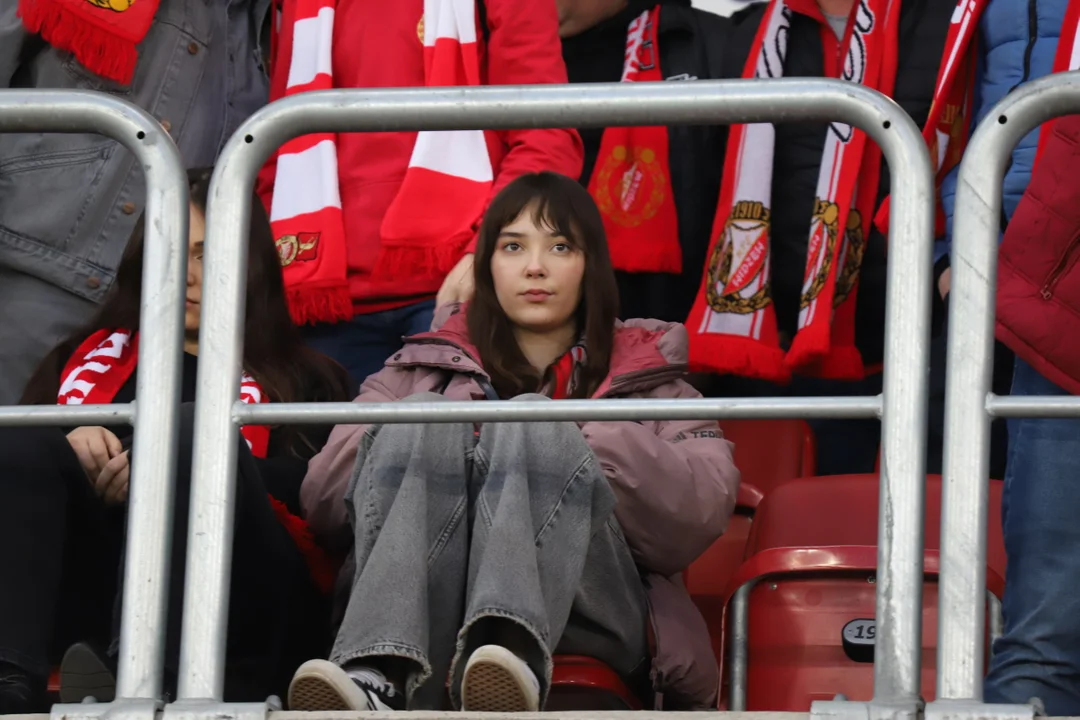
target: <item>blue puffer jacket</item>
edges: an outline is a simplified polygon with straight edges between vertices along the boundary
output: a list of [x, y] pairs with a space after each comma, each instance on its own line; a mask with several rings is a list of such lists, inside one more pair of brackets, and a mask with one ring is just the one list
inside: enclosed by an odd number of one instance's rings
[[[994, 105], [1020, 84], [1043, 76], [1051, 72], [1068, 0], [991, 0], [981, 20], [979, 44], [980, 58], [975, 95], [975, 123], [980, 122]], [[1014, 152], [1004, 183], [1002, 230], [1014, 211], [1027, 186], [1031, 174], [1038, 138], [1038, 129], [1023, 139]], [[935, 259], [941, 269], [951, 246], [957, 167], [942, 183], [942, 198], [947, 220], [947, 235], [936, 242]]]

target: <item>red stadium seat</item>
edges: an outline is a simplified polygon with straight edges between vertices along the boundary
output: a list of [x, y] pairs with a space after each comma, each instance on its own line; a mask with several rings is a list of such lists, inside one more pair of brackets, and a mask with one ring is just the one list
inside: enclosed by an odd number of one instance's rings
[[750, 534], [754, 510], [771, 489], [794, 478], [813, 475], [815, 465], [815, 444], [811, 428], [802, 420], [738, 420], [720, 422], [724, 434], [734, 445], [734, 458], [742, 478], [736, 511], [726, 531], [687, 571], [684, 576], [688, 590], [705, 618], [718, 661], [722, 658], [722, 621], [727, 589], [731, 578], [745, 559], [746, 544]]
[[[872, 648], [843, 642], [845, 626], [856, 637], [872, 634], [872, 623], [853, 621], [874, 619], [878, 492], [878, 477], [870, 475], [800, 478], [774, 489], [759, 506], [747, 548], [748, 558], [729, 585], [729, 598], [740, 587], [750, 583], [747, 628], [748, 675], [746, 710], [806, 712], [813, 700], [829, 700], [840, 692], [852, 700], [870, 700], [873, 681]], [[922, 684], [924, 699], [933, 699], [936, 664], [938, 550], [940, 546], [940, 510], [941, 478], [927, 477], [924, 571]], [[1000, 515], [1002, 483], [990, 480], [990, 503], [987, 588], [1000, 598], [1003, 589], [1005, 567]], [[730, 623], [734, 614], [729, 600], [724, 621]], [[730, 697], [725, 671], [724, 698]]]
[[642, 703], [611, 668], [599, 661], [589, 657], [569, 655], [556, 655], [554, 659], [551, 690], [545, 710], [554, 712], [616, 710], [642, 710]]

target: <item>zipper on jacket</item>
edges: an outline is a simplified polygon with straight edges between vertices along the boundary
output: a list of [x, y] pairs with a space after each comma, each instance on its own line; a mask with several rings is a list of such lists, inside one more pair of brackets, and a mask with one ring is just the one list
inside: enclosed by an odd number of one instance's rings
[[1038, 0], [1028, 0], [1028, 17], [1029, 21], [1028, 32], [1028, 42], [1024, 53], [1022, 78], [1020, 85], [1029, 79], [1031, 70], [1031, 59], [1038, 36]]
[[1050, 274], [1048, 275], [1040, 292], [1043, 299], [1047, 301], [1052, 299], [1055, 286], [1068, 269], [1071, 260], [1078, 246], [1080, 246], [1080, 231], [1073, 236], [1065, 250], [1059, 258]]

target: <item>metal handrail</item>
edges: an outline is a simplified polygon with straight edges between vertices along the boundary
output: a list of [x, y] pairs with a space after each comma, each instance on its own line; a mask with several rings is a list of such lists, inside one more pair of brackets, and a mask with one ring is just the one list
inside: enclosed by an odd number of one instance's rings
[[189, 220], [187, 180], [176, 145], [156, 120], [137, 106], [103, 93], [80, 91], [0, 89], [0, 132], [97, 133], [117, 141], [133, 154], [146, 178], [145, 240], [137, 396], [155, 400], [137, 405], [30, 407], [0, 407], [0, 425], [116, 424], [134, 421], [133, 465], [139, 478], [130, 488], [117, 691], [117, 698], [155, 699], [161, 696], [168, 586], [167, 569], [170, 555], [183, 330], [183, 319]]
[[[839, 121], [864, 129], [882, 148], [893, 175], [883, 424], [882, 483], [879, 536], [878, 637], [875, 701], [915, 703], [919, 695], [925, 442], [933, 213], [933, 169], [919, 128], [891, 99], [861, 86], [835, 79], [754, 80], [455, 89], [341, 90], [302, 94], [273, 103], [250, 118], [226, 145], [212, 181], [208, 214], [191, 501], [179, 694], [180, 698], [222, 698], [237, 455], [236, 426], [240, 418], [292, 418], [273, 409], [253, 411], [238, 406], [244, 296], [241, 269], [246, 266], [247, 243], [243, 241], [256, 173], [268, 157], [287, 140], [308, 132], [405, 131], [674, 124], [724, 124], [736, 122]], [[489, 409], [444, 403], [410, 413], [385, 406], [321, 409], [315, 404], [302, 411], [304, 422], [352, 420], [385, 412], [385, 422], [423, 422], [483, 416]], [[559, 402], [547, 404], [499, 402], [502, 419], [547, 420], [560, 416]], [[713, 417], [778, 417], [772, 408], [740, 401], [708, 407]], [[596, 400], [589, 408], [609, 419], [638, 418], [640, 404]], [[850, 414], [866, 416], [877, 398], [859, 398], [867, 403]], [[830, 416], [846, 416], [845, 408], [833, 407]], [[672, 411], [696, 401], [671, 402]], [[794, 414], [807, 406], [790, 406]]]
[[1043, 122], [1063, 114], [1080, 113], [1080, 72], [1054, 74], [1017, 88], [994, 107], [972, 135], [959, 171], [951, 265], [951, 284], [948, 341], [941, 540], [941, 575], [939, 583], [939, 609], [937, 698], [949, 700], [981, 700], [984, 665], [985, 604], [990, 423], [992, 418], [1025, 416], [1070, 417], [1080, 416], [1080, 398], [1002, 398], [991, 394], [997, 264], [1004, 175], [1013, 151], [1021, 139]]

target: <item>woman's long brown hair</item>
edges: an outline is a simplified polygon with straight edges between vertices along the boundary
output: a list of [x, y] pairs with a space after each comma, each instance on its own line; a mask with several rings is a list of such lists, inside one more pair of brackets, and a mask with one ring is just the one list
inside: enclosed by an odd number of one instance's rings
[[[348, 373], [334, 361], [306, 347], [288, 311], [280, 263], [266, 211], [256, 196], [253, 200], [248, 239], [249, 247], [246, 289], [246, 313], [244, 331], [244, 368], [256, 379], [272, 402], [345, 401], [351, 399]], [[81, 330], [63, 341], [44, 358], [24, 390], [20, 404], [55, 404], [63, 368], [77, 348], [93, 333], [102, 329], [123, 329], [137, 332], [140, 326], [140, 304], [144, 250], [144, 220], [140, 218], [126, 247], [112, 287], [95, 317]], [[205, 214], [212, 168], [206, 168], [188, 172], [190, 203]], [[301, 436], [283, 429], [276, 435], [289, 447]]]
[[504, 188], [491, 203], [480, 228], [474, 263], [475, 294], [466, 311], [469, 337], [478, 350], [480, 363], [490, 376], [493, 387], [502, 399], [540, 391], [550, 379], [551, 367], [541, 374], [529, 363], [516, 341], [511, 322], [498, 302], [491, 270], [491, 262], [501, 231], [526, 211], [531, 212], [534, 222], [566, 238], [567, 242], [584, 254], [585, 262], [581, 300], [576, 312], [577, 337], [585, 339], [585, 358], [571, 393], [573, 398], [586, 398], [594, 394], [609, 372], [615, 323], [618, 312], [618, 292], [601, 216], [591, 196], [576, 180], [550, 171], [520, 176]]

